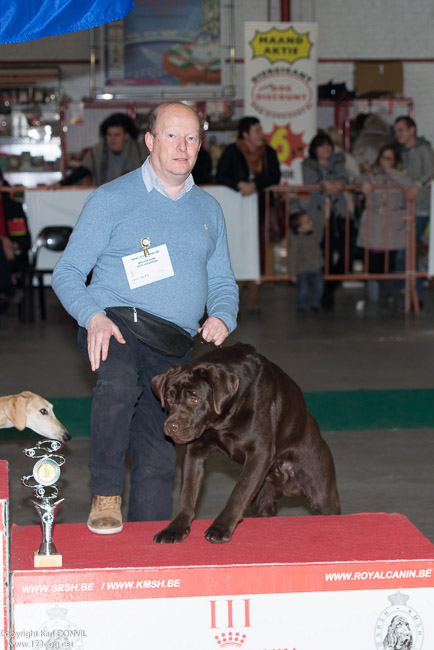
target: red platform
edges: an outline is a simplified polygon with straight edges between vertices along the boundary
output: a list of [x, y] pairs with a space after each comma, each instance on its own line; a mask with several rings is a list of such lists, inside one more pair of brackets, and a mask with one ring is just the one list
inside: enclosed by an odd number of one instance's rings
[[[97, 535], [90, 532], [85, 524], [65, 524], [55, 526], [53, 538], [63, 557], [63, 569], [93, 569], [126, 567], [211, 566], [257, 564], [289, 564], [390, 561], [434, 559], [434, 545], [404, 516], [397, 514], [358, 514], [354, 515], [319, 517], [313, 516], [245, 519], [238, 526], [230, 543], [218, 545], [210, 544], [203, 535], [211, 521], [194, 521], [190, 535], [182, 543], [175, 545], [160, 545], [153, 542], [153, 536], [164, 526], [166, 522], [148, 522], [126, 523], [122, 532], [116, 535]], [[33, 570], [33, 551], [39, 546], [41, 539], [41, 526], [20, 527], [13, 525], [12, 532], [11, 570]]]
[[[399, 618], [406, 621], [416, 642], [414, 650], [434, 647], [434, 545], [400, 514], [360, 514], [343, 516], [246, 519], [238, 527], [231, 542], [213, 546], [202, 537], [210, 521], [195, 521], [188, 539], [177, 545], [153, 544], [152, 537], [163, 526], [162, 522], [128, 523], [119, 535], [101, 536], [90, 533], [85, 524], [57, 525], [54, 530], [54, 541], [63, 558], [63, 568], [33, 569], [33, 554], [41, 540], [41, 527], [13, 527], [11, 559], [14, 630], [17, 635], [33, 634], [41, 642], [47, 629], [76, 630], [82, 641], [86, 648], [136, 647], [146, 623], [146, 646], [155, 650], [196, 650], [242, 648], [254, 650], [318, 650], [317, 628], [321, 629], [323, 637], [333, 639], [333, 650], [348, 650], [348, 634], [351, 630], [351, 650], [383, 649], [383, 642], [389, 628]], [[342, 626], [342, 616], [351, 629]]]

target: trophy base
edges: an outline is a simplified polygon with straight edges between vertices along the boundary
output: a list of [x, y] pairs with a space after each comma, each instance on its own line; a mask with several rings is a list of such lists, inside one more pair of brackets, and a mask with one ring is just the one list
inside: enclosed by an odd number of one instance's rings
[[34, 568], [55, 567], [62, 567], [62, 554], [57, 552], [53, 554], [43, 554], [36, 551], [34, 553]]

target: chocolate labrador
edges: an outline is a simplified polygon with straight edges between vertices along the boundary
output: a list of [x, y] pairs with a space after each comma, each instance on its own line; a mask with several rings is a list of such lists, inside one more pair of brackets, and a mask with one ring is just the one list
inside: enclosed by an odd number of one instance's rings
[[314, 512], [321, 515], [340, 514], [340, 505], [333, 459], [328, 446], [322, 437], [316, 420], [308, 413], [302, 392], [295, 382], [276, 365], [261, 355], [250, 345], [238, 343], [233, 346], [212, 350], [190, 363], [170, 368], [166, 373], [154, 377], [151, 383], [152, 390], [169, 413], [164, 426], [165, 433], [177, 443], [186, 444], [182, 470], [182, 481], [179, 505], [174, 519], [153, 538], [156, 543], [179, 543], [188, 535], [205, 472], [206, 458], [211, 451], [219, 450], [243, 466], [239, 479], [222, 511], [205, 533], [206, 539], [213, 543], [223, 543], [229, 541], [247, 506], [253, 501], [258, 516], [272, 516], [275, 512], [275, 503], [282, 494], [289, 496], [303, 494], [308, 498]]

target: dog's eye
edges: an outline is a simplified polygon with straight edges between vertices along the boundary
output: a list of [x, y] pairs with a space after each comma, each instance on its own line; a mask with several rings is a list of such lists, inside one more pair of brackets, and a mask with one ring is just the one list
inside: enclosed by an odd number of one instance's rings
[[41, 414], [44, 415], [48, 415], [48, 413], [47, 409], [43, 408], [41, 408], [40, 411]]
[[188, 403], [193, 404], [198, 402], [198, 397], [196, 395], [192, 395], [188, 397], [187, 400]]
[[169, 404], [173, 403], [174, 399], [173, 396], [167, 396], [166, 398], [166, 402]]

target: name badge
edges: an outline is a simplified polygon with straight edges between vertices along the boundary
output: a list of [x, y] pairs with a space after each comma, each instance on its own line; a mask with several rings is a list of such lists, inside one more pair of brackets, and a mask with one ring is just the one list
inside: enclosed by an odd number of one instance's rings
[[148, 249], [148, 254], [144, 255], [142, 251], [123, 257], [122, 260], [130, 288], [133, 289], [162, 280], [169, 277], [174, 276], [174, 272], [166, 244], [160, 246]]

